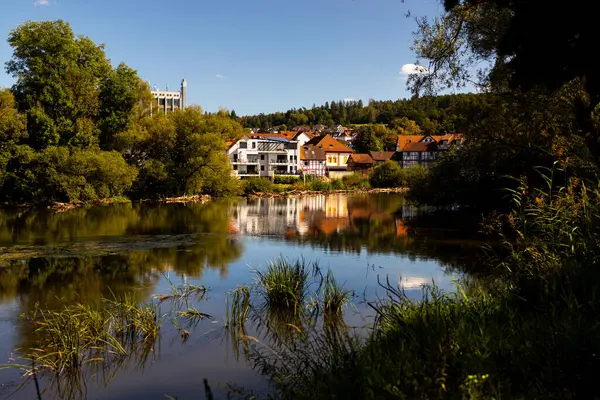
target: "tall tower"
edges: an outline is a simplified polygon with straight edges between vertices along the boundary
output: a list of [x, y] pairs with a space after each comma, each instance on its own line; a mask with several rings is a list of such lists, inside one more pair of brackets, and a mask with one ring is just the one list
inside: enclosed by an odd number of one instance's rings
[[185, 78], [184, 78], [181, 83], [181, 103], [180, 107], [181, 109], [185, 109], [186, 108], [187, 92], [187, 82]]

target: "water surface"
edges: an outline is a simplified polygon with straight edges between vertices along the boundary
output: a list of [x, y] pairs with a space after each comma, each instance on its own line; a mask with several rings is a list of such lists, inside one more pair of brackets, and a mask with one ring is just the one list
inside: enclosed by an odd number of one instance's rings
[[[345, 312], [348, 325], [364, 330], [371, 321], [371, 312], [366, 303], [386, 294], [377, 281], [400, 282], [410, 297], [419, 298], [422, 284], [434, 282], [443, 290], [453, 290], [453, 279], [478, 251], [479, 243], [472, 241], [464, 220], [427, 212], [407, 206], [400, 194], [363, 194], [302, 197], [298, 198], [217, 201], [204, 204], [125, 204], [72, 210], [64, 213], [31, 211], [0, 211], [0, 363], [14, 362], [14, 349], [24, 347], [33, 341], [34, 335], [19, 316], [38, 307], [55, 308], [70, 302], [99, 304], [101, 298], [133, 293], [141, 301], [152, 301], [153, 295], [168, 292], [171, 286], [186, 283], [206, 286], [210, 291], [196, 306], [213, 317], [192, 329], [188, 342], [182, 343], [175, 330], [165, 328], [159, 344], [143, 366], [123, 365], [109, 382], [100, 382], [92, 376], [85, 380], [84, 398], [163, 399], [168, 395], [182, 399], [203, 397], [202, 380], [207, 378], [217, 398], [225, 397], [228, 382], [259, 392], [267, 389], [267, 382], [242, 358], [238, 360], [223, 333], [226, 293], [238, 285], [253, 282], [253, 268], [260, 269], [268, 261], [281, 256], [293, 259], [303, 257], [309, 261], [318, 261], [322, 270], [332, 269], [337, 280], [353, 291], [353, 306]], [[0, 370], [0, 397], [7, 397], [24, 381], [17, 370]], [[35, 398], [35, 385], [29, 384], [10, 398]], [[57, 397], [55, 388], [48, 386], [43, 398]], [[42, 389], [49, 383], [42, 379]]]

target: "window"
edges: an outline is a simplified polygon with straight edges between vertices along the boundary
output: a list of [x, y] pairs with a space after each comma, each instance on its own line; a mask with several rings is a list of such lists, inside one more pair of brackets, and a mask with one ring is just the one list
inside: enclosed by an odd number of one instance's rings
[[256, 142], [252, 142], [252, 149], [255, 149], [256, 147]]
[[261, 171], [264, 171], [264, 165], [261, 165]]
[[328, 163], [332, 163], [332, 157], [330, 156], [328, 156], [327, 161]]
[[334, 156], [333, 159], [333, 163], [337, 163], [337, 157]]
[[264, 154], [261, 154], [260, 159], [262, 160], [266, 159], [265, 158]]
[[239, 145], [240, 148], [243, 149], [247, 149], [247, 142], [240, 142]]
[[233, 167], [234, 170], [237, 170], [238, 168], [237, 164], [236, 166], [235, 164]]
[[304, 163], [305, 166], [308, 166], [308, 162], [306, 160]]

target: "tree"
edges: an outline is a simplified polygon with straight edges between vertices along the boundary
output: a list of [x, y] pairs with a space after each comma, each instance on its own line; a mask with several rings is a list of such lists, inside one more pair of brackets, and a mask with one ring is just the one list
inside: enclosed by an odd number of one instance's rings
[[395, 162], [388, 160], [374, 169], [369, 179], [371, 186], [375, 188], [388, 188], [399, 187], [402, 185], [403, 181], [402, 169]]
[[8, 42], [13, 49], [13, 58], [6, 63], [6, 71], [18, 80], [12, 88], [18, 110], [28, 114], [28, 124], [29, 142], [34, 148], [39, 149], [58, 144], [69, 144], [81, 147], [88, 147], [97, 143], [99, 132], [93, 124], [98, 115], [100, 105], [98, 89], [110, 74], [111, 66], [104, 53], [104, 47], [95, 45], [89, 38], [82, 36], [75, 36], [68, 23], [60, 21], [27, 22], [10, 32]]
[[110, 72], [108, 76], [102, 83], [99, 94], [100, 105], [99, 116], [99, 125], [101, 133], [100, 140], [100, 145], [104, 148], [112, 148], [113, 136], [128, 129], [134, 117], [133, 109], [140, 102], [144, 103], [144, 109], [149, 109], [151, 98], [148, 85], [139, 78], [136, 71], [121, 63], [118, 67]]
[[[562, 110], [574, 116], [571, 123], [584, 139], [592, 162], [600, 167], [600, 125], [596, 124], [597, 108], [600, 103], [600, 60], [594, 56], [597, 34], [595, 26], [595, 12], [592, 3], [581, 1], [566, 7], [529, 0], [522, 1], [486, 0], [445, 0], [446, 13], [433, 21], [423, 19], [419, 21], [420, 30], [415, 41], [415, 49], [419, 58], [429, 60], [429, 66], [426, 74], [415, 74], [409, 77], [409, 84], [414, 92], [435, 93], [437, 89], [474, 83], [486, 90], [499, 94], [513, 96], [512, 101], [524, 101], [528, 94], [555, 96], [568, 86], [571, 110]], [[488, 70], [477, 70], [477, 64], [491, 65]], [[549, 63], [549, 68], [539, 71], [537, 66]], [[474, 70], [480, 78], [477, 83], [474, 79]]]
[[368, 153], [371, 151], [383, 151], [383, 146], [381, 140], [377, 136], [374, 129], [370, 126], [361, 130], [356, 136], [353, 141], [354, 149], [359, 153]]
[[7, 167], [15, 152], [15, 148], [22, 140], [26, 138], [26, 120], [24, 116], [18, 113], [15, 107], [14, 99], [10, 91], [6, 89], [0, 89], [0, 188], [1, 188], [7, 176]]
[[395, 130], [401, 135], [418, 135], [421, 133], [421, 129], [415, 121], [411, 120], [406, 117], [399, 118], [395, 118], [391, 120], [390, 127]]

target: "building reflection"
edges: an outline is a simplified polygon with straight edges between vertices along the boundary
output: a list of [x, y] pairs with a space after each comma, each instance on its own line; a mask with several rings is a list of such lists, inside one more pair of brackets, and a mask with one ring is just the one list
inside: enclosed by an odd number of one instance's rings
[[360, 228], [362, 221], [377, 221], [382, 224], [386, 225], [386, 229], [392, 228], [396, 236], [408, 236], [409, 229], [403, 220], [404, 216], [413, 217], [417, 212], [414, 208], [401, 203], [390, 206], [385, 203], [379, 203], [364, 196], [329, 195], [318, 195], [307, 197], [251, 199], [233, 206], [230, 232], [246, 235], [269, 236], [304, 237], [340, 234]]

